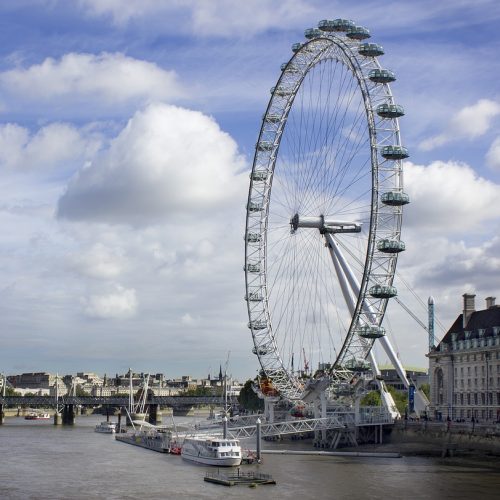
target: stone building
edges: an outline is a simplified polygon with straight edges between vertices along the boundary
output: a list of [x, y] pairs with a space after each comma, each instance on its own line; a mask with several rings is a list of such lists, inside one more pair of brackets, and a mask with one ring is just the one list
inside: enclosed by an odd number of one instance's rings
[[480, 421], [500, 421], [500, 307], [495, 304], [495, 297], [487, 297], [486, 302], [486, 309], [475, 311], [475, 294], [463, 294], [463, 312], [457, 318], [440, 343], [428, 354], [431, 389], [431, 397], [430, 416], [439, 419], [460, 419]]

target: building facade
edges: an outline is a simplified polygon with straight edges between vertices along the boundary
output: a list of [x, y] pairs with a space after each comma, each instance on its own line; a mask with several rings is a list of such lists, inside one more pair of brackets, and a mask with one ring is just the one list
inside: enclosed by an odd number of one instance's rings
[[482, 422], [500, 421], [500, 306], [495, 305], [495, 297], [487, 297], [486, 302], [486, 309], [475, 311], [475, 294], [463, 294], [463, 312], [457, 318], [440, 343], [428, 353], [431, 390], [431, 400], [430, 415], [436, 419], [471, 420]]

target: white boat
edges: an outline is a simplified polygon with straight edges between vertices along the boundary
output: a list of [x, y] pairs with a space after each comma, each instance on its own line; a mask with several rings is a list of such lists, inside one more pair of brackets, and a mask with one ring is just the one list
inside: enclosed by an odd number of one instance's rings
[[25, 420], [47, 420], [51, 418], [50, 414], [48, 413], [31, 412], [24, 416]]
[[116, 423], [107, 421], [105, 421], [95, 426], [95, 432], [111, 434], [114, 434], [116, 431]]
[[181, 455], [184, 459], [207, 465], [222, 466], [239, 466], [242, 460], [241, 447], [239, 441], [234, 439], [204, 436], [196, 437], [185, 437], [181, 450]]

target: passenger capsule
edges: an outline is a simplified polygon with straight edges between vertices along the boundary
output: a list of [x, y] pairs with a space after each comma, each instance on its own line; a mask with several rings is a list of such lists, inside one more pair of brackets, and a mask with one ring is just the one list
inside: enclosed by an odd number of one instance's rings
[[350, 20], [342, 19], [336, 19], [334, 20], [321, 20], [318, 24], [318, 28], [323, 31], [330, 32], [346, 32], [356, 27], [354, 22]]
[[259, 141], [256, 145], [256, 149], [259, 151], [270, 151], [273, 149], [274, 145], [272, 141]]
[[255, 302], [259, 302], [263, 300], [263, 297], [261, 293], [259, 292], [252, 292], [244, 296], [246, 301]]
[[371, 37], [369, 30], [363, 27], [359, 26], [355, 26], [346, 32], [346, 36], [351, 39], [356, 40], [363, 40]]
[[297, 52], [301, 49], [302, 45], [302, 43], [298, 42], [299, 43], [294, 43], [292, 46], [292, 52], [296, 53]]
[[255, 171], [251, 172], [250, 177], [253, 181], [262, 182], [262, 181], [266, 181], [268, 177], [268, 171], [266, 170], [253, 170]]
[[250, 212], [259, 212], [263, 210], [263, 207], [261, 203], [253, 202], [249, 202], [247, 205], [247, 210]]
[[281, 120], [281, 115], [277, 114], [266, 114], [265, 116], [264, 114], [263, 120], [268, 123], [279, 123]]
[[288, 63], [290, 62], [284, 62], [286, 63], [282, 63], [280, 67], [281, 71], [285, 71], [288, 73], [297, 73], [300, 71], [295, 65]]
[[375, 57], [380, 56], [384, 54], [383, 47], [377, 44], [373, 43], [363, 43], [358, 47], [358, 51], [360, 55], [368, 57]]
[[357, 331], [358, 335], [363, 338], [372, 339], [376, 339], [385, 336], [385, 328], [375, 325], [362, 325]]
[[261, 240], [261, 235], [258, 233], [247, 233], [246, 237], [246, 241], [252, 243], [260, 242]]
[[380, 117], [385, 118], [396, 118], [400, 117], [404, 115], [404, 109], [402, 106], [393, 104], [382, 104], [377, 106], [376, 112]]
[[377, 83], [387, 83], [394, 82], [396, 79], [394, 72], [384, 69], [374, 69], [369, 72], [368, 77], [372, 82]]
[[377, 298], [391, 298], [397, 296], [397, 291], [396, 287], [392, 286], [384, 285], [374, 285], [369, 289], [369, 293], [372, 297]]
[[270, 89], [270, 93], [274, 95], [276, 95], [282, 97], [288, 96], [292, 94], [292, 90], [290, 90], [286, 88], [281, 86], [276, 86], [278, 87], [273, 87]]
[[356, 358], [350, 358], [344, 365], [345, 368], [350, 371], [357, 372], [364, 372], [369, 371], [371, 368], [371, 364], [364, 359]]
[[384, 146], [381, 150], [381, 156], [389, 160], [401, 160], [409, 157], [408, 149], [404, 147], [400, 146], [395, 146], [389, 145], [391, 146]]
[[260, 263], [248, 263], [244, 269], [245, 270], [248, 272], [253, 273], [260, 273], [261, 268]]
[[401, 252], [405, 250], [405, 243], [401, 241], [397, 240], [381, 239], [377, 244], [377, 248], [380, 252], [392, 254]]
[[391, 191], [381, 194], [381, 200], [383, 204], [391, 206], [402, 206], [410, 203], [409, 195], [403, 192], [395, 191]]
[[305, 30], [304, 35], [307, 39], [312, 39], [317, 38], [324, 35], [324, 34], [322, 31], [322, 30], [315, 28], [310, 28]]
[[248, 323], [248, 328], [250, 328], [254, 330], [261, 330], [267, 328], [267, 322], [264, 320], [256, 320]]
[[258, 347], [253, 347], [252, 349], [252, 353], [256, 355], [265, 355], [271, 352], [271, 348], [266, 346], [260, 346], [257, 348]]

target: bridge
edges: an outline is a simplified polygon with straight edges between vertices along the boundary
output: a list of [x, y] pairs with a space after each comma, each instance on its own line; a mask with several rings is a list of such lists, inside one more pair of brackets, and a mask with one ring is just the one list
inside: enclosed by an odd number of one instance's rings
[[[102, 405], [115, 406], [121, 406], [125, 407], [129, 405], [129, 398], [124, 396], [61, 396], [57, 399], [53, 396], [0, 396], [0, 405], [13, 406], [50, 407], [56, 407], [56, 405], [67, 404], [86, 406], [98, 406]], [[221, 406], [221, 396], [151, 396], [146, 400], [146, 404], [151, 405], [166, 406], [174, 408], [193, 406], [212, 405]], [[228, 404], [234, 405], [238, 403], [236, 397], [232, 397], [228, 399]]]
[[[52, 396], [0, 396], [0, 425], [4, 420], [4, 408], [11, 407], [56, 408], [54, 423], [59, 424], [62, 416], [62, 424], [73, 424], [75, 417], [75, 408], [84, 407], [128, 408], [130, 403], [129, 398], [125, 396], [85, 396], [67, 395], [56, 398]], [[155, 396], [150, 393], [145, 401], [145, 406], [148, 410], [150, 424], [156, 424], [158, 420], [158, 410], [162, 407], [168, 407], [178, 411], [184, 411], [196, 406], [221, 406], [221, 396]], [[228, 405], [234, 406], [238, 404], [236, 397], [228, 398]]]

